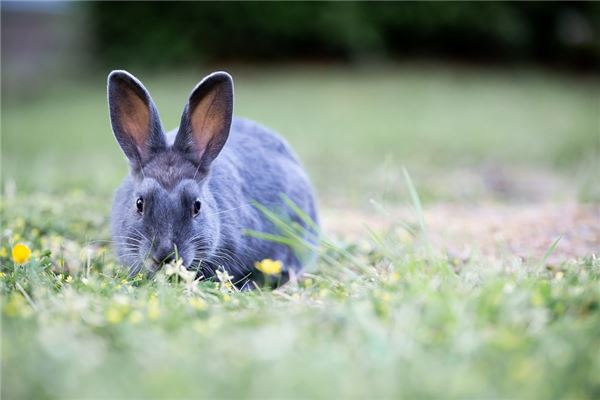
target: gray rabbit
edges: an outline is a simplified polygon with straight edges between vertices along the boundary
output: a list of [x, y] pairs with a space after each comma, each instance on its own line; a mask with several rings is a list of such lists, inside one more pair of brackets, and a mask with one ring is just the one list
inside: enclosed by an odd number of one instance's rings
[[[233, 80], [226, 72], [216, 72], [207, 76], [192, 90], [178, 129], [165, 135], [156, 107], [142, 83], [126, 71], [116, 70], [108, 75], [108, 100], [112, 130], [130, 165], [130, 172], [116, 192], [111, 215], [112, 235], [119, 261], [128, 267], [131, 275], [142, 272], [152, 275], [166, 263], [179, 256], [187, 269], [198, 271], [198, 276], [213, 277], [220, 268], [229, 273], [238, 287], [243, 287], [252, 281], [265, 282], [265, 277], [255, 269], [255, 263], [264, 259], [280, 260], [285, 267], [276, 284], [286, 281], [291, 272], [298, 273], [304, 264], [313, 258], [317, 232], [317, 208], [314, 193], [306, 173], [290, 146], [278, 135], [252, 121], [233, 117]], [[307, 252], [295, 251], [283, 241], [266, 240], [257, 235], [250, 235], [247, 231], [260, 232], [276, 237], [281, 234], [279, 224], [266, 216], [265, 209], [303, 231], [298, 238], [308, 243]]]

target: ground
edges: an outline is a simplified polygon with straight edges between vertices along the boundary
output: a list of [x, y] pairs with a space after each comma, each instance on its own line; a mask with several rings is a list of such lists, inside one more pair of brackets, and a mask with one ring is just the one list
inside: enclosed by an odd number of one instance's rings
[[[595, 398], [600, 396], [600, 212], [598, 174], [598, 80], [530, 70], [491, 70], [422, 65], [365, 69], [319, 68], [231, 71], [236, 79], [236, 113], [254, 118], [281, 131], [297, 150], [315, 182], [321, 206], [322, 235], [319, 260], [302, 276], [280, 289], [239, 293], [226, 281], [198, 282], [172, 267], [153, 280], [127, 278], [111, 254], [108, 221], [111, 194], [127, 167], [109, 131], [102, 76], [75, 84], [60, 82], [40, 93], [2, 96], [3, 182], [1, 209], [3, 225], [0, 253], [0, 292], [2, 296], [2, 396], [8, 398], [241, 398], [397, 398], [401, 397], [466, 398]], [[166, 127], [175, 124], [190, 88], [200, 78], [188, 71], [174, 76], [140, 76], [155, 97]], [[28, 263], [17, 265], [11, 258], [11, 246], [24, 241], [33, 251]]]
[[[568, 203], [567, 204], [503, 205], [486, 205], [468, 206], [457, 204], [437, 204], [424, 211], [429, 233], [429, 238], [436, 248], [445, 253], [448, 257], [464, 261], [469, 259], [474, 253], [498, 259], [510, 257], [525, 260], [541, 260], [554, 241], [559, 241], [547, 260], [548, 265], [559, 265], [570, 260], [585, 257], [600, 249], [600, 210], [599, 206]], [[324, 224], [326, 231], [334, 233], [338, 236], [358, 240], [367, 232], [365, 227], [378, 230], [388, 230], [398, 228], [393, 221], [411, 220], [411, 210], [403, 208], [384, 213], [361, 213], [348, 209], [343, 210], [335, 209], [324, 211]]]

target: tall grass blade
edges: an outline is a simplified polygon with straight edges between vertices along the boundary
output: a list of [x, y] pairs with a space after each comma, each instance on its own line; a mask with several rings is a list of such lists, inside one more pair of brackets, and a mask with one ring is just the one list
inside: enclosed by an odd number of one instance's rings
[[429, 257], [432, 253], [432, 250], [428, 232], [423, 211], [422, 205], [419, 196], [407, 170], [403, 166], [403, 173], [410, 196], [418, 218], [420, 228], [424, 239], [427, 250]]
[[549, 258], [553, 253], [560, 240], [561, 240], [563, 236], [559, 235], [548, 248], [544, 254], [538, 265], [538, 268], [542, 268], [546, 265], [547, 261]]

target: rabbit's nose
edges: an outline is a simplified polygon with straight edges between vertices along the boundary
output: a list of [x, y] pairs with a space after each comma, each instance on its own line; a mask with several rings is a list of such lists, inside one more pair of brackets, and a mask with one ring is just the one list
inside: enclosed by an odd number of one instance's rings
[[153, 261], [158, 264], [168, 263], [174, 260], [176, 255], [173, 244], [167, 244], [169, 245], [164, 245], [157, 247], [152, 257]]

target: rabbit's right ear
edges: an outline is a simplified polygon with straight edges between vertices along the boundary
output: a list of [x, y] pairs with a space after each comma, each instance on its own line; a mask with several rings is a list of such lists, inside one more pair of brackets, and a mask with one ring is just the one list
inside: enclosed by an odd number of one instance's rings
[[166, 149], [166, 144], [159, 116], [155, 106], [149, 94], [140, 81], [126, 71], [116, 70], [110, 73], [108, 77], [108, 100], [111, 124], [115, 137], [134, 169], [140, 168], [156, 153]]
[[214, 72], [203, 79], [193, 90], [183, 113], [179, 129], [174, 142], [174, 148], [183, 154], [202, 170], [207, 170], [210, 164], [217, 156], [225, 144], [229, 134], [233, 111], [233, 82], [231, 76], [225, 72]]

